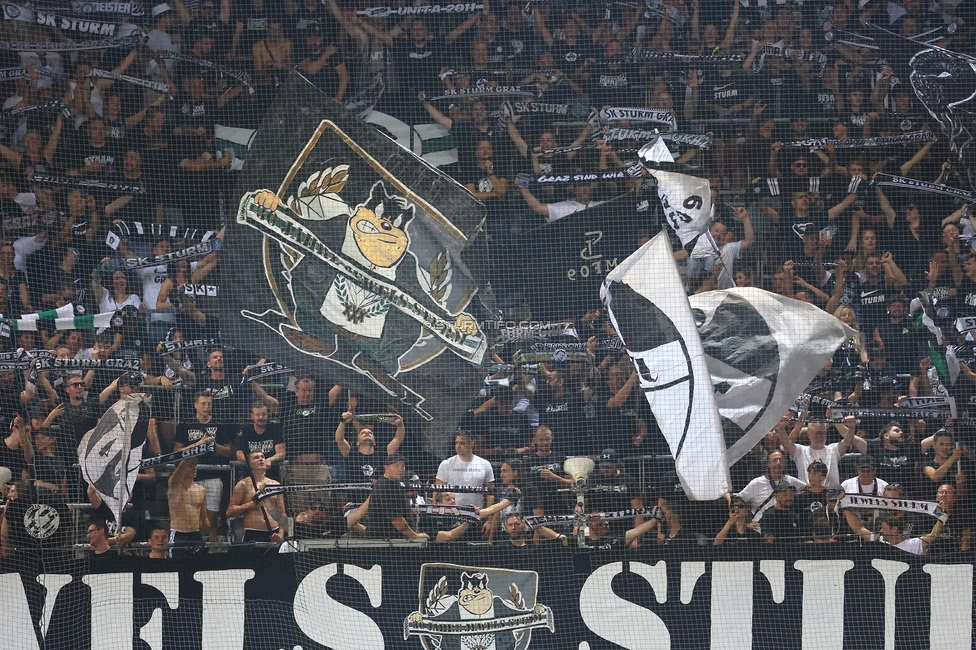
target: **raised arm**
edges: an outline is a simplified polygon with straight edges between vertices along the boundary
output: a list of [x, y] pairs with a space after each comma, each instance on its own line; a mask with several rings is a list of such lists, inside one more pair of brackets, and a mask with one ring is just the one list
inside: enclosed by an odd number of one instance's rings
[[395, 454], [402, 444], [405, 438], [405, 428], [403, 420], [401, 416], [397, 415], [393, 422], [396, 428], [395, 436], [387, 446], [387, 455], [391, 456]]
[[856, 436], [857, 424], [857, 419], [853, 416], [848, 416], [844, 418], [842, 423], [838, 423], [834, 426], [842, 436], [842, 440], [838, 445], [838, 453], [843, 456], [852, 445], [860, 454], [867, 454], [867, 444], [864, 439]]
[[340, 453], [344, 457], [348, 457], [351, 451], [351, 446], [345, 437], [346, 426], [352, 422], [353, 418], [353, 414], [347, 411], [342, 413], [342, 418], [338, 424], [334, 436], [335, 441]]

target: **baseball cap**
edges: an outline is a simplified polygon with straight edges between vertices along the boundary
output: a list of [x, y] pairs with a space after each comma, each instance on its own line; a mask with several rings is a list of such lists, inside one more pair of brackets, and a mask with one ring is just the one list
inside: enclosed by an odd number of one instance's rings
[[599, 467], [612, 467], [616, 465], [618, 460], [618, 456], [615, 450], [611, 448], [606, 448], [601, 453], [599, 460]]
[[869, 455], [862, 455], [858, 460], [856, 464], [856, 468], [871, 468], [876, 469], [877, 465], [876, 461], [873, 456]]
[[384, 461], [384, 466], [388, 466], [396, 463], [397, 462], [403, 462], [404, 464], [408, 463], [406, 457], [400, 454], [394, 454], [386, 457]]
[[783, 492], [789, 490], [795, 491], [795, 487], [789, 482], [784, 480], [774, 481], [772, 485], [774, 492]]

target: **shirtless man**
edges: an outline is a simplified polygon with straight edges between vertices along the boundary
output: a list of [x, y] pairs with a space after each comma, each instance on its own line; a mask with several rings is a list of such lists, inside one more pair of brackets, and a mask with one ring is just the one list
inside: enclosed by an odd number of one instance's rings
[[256, 502], [252, 499], [258, 491], [273, 485], [281, 485], [276, 481], [266, 477], [268, 462], [263, 452], [255, 451], [247, 456], [252, 475], [236, 482], [226, 513], [228, 517], [243, 517], [245, 532], [243, 542], [281, 542], [285, 537], [275, 517], [285, 511], [284, 498], [281, 494]]
[[[216, 531], [211, 522], [206, 507], [206, 489], [195, 482], [197, 459], [182, 460], [169, 479], [168, 497], [170, 517], [170, 544], [178, 542], [203, 543], [203, 531], [211, 542], [217, 541]], [[205, 546], [198, 548], [174, 548], [172, 554], [174, 558], [189, 557], [206, 551]]]

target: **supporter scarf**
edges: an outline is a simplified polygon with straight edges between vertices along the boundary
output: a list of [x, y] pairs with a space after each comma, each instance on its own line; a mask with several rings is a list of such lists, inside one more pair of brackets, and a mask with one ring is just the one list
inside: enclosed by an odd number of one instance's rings
[[118, 230], [119, 235], [126, 237], [134, 235], [167, 236], [172, 239], [199, 239], [206, 242], [215, 235], [214, 231], [188, 228], [180, 228], [176, 226], [169, 226], [148, 222], [144, 223], [139, 221], [128, 222], [122, 221], [117, 221], [112, 224], [112, 228]]
[[677, 26], [683, 26], [687, 20], [687, 16], [681, 10], [674, 6], [668, 5], [662, 0], [645, 0], [646, 8], [645, 17], [650, 18], [651, 16], [666, 17], [673, 24]]
[[824, 37], [827, 42], [834, 42], [847, 45], [875, 50], [881, 49], [876, 43], [874, 38], [866, 36], [853, 32], [843, 30], [839, 30], [835, 32], [829, 31], [825, 32]]
[[369, 18], [392, 16], [405, 16], [450, 13], [471, 13], [483, 10], [485, 5], [478, 3], [447, 3], [441, 4], [400, 7], [373, 7], [357, 10], [357, 15]]
[[554, 362], [580, 362], [587, 363], [591, 361], [586, 351], [558, 349], [550, 351], [518, 352], [513, 357], [513, 362], [520, 365], [525, 363]]
[[391, 423], [399, 415], [395, 413], [370, 413], [368, 414], [359, 414], [355, 416], [355, 419], [360, 422], [374, 422]]
[[535, 175], [522, 173], [517, 176], [517, 184], [519, 188], [527, 187], [532, 184], [556, 184], [586, 182], [594, 182], [604, 180], [620, 180], [641, 177], [643, 166], [638, 164], [623, 170], [606, 170], [588, 173], [579, 173], [562, 175], [552, 174]]
[[140, 465], [140, 469], [155, 467], [163, 464], [176, 463], [186, 459], [201, 456], [215, 451], [215, 442], [211, 441], [207, 443], [190, 446], [178, 451], [162, 455], [141, 460]]
[[157, 82], [121, 74], [111, 71], [93, 68], [89, 74], [89, 77], [110, 79], [150, 89], [160, 93], [168, 95], [172, 100], [172, 95], [170, 95], [168, 84], [161, 82]]
[[806, 52], [792, 48], [786, 48], [770, 44], [765, 44], [762, 48], [759, 56], [754, 60], [753, 71], [758, 72], [762, 69], [766, 56], [788, 57], [797, 59], [803, 61], [817, 62], [819, 65], [818, 76], [822, 76], [827, 60], [826, 56], [821, 52], [817, 51], [813, 52]]
[[651, 141], [661, 134], [655, 130], [616, 127], [610, 129], [604, 134], [602, 138], [605, 142], [624, 141], [637, 141], [644, 143]]
[[98, 269], [103, 271], [130, 270], [156, 266], [179, 260], [202, 256], [214, 251], [220, 251], [220, 239], [212, 239], [171, 253], [159, 255], [152, 257], [114, 259], [103, 265]]
[[128, 2], [91, 2], [74, 0], [71, 4], [71, 9], [73, 13], [87, 14], [90, 13], [118, 14], [127, 15], [135, 17], [141, 17], [147, 15], [144, 7], [136, 3]]
[[484, 97], [508, 95], [537, 96], [537, 92], [521, 86], [501, 86], [497, 87], [483, 86], [477, 86], [477, 87], [465, 89], [445, 89], [442, 95], [429, 98], [430, 101], [449, 99], [456, 99], [466, 97]]
[[377, 73], [372, 79], [369, 84], [362, 89], [355, 95], [343, 102], [346, 109], [356, 113], [358, 117], [363, 118], [372, 112], [385, 90], [385, 82], [382, 73]]
[[[499, 364], [495, 363], [488, 366], [488, 372], [492, 374], [505, 373], [511, 373], [517, 369], [526, 374], [538, 374], [538, 363], [504, 364]], [[486, 379], [485, 384], [490, 387], [497, 384], [488, 382], [498, 382], [498, 385], [510, 385], [502, 382], [508, 382], [505, 378], [497, 380]]]
[[[654, 133], [655, 136], [677, 145], [685, 145], [694, 147], [700, 149], [706, 149], [710, 148], [710, 135], [704, 134], [685, 134], [684, 133]], [[568, 146], [564, 147], [560, 147], [541, 151], [545, 154], [556, 154], [565, 153], [595, 148], [598, 146], [595, 142], [589, 144]], [[638, 149], [614, 149], [619, 153], [635, 151]]]
[[[585, 351], [587, 343], [584, 341], [568, 341], [566, 342], [542, 342], [532, 343], [530, 347], [532, 352], [541, 352], [558, 350], [577, 351]], [[596, 350], [613, 351], [619, 351], [623, 349], [623, 345], [619, 338], [615, 336], [605, 335], [596, 337]]]
[[190, 55], [166, 50], [161, 50], [155, 54], [156, 58], [175, 60], [188, 63], [192, 63], [212, 70], [226, 77], [236, 80], [248, 90], [249, 94], [256, 92], [249, 82], [249, 77], [247, 73], [218, 63]]
[[505, 69], [489, 70], [471, 69], [459, 70], [449, 69], [443, 72], [439, 75], [442, 80], [448, 77], [460, 75], [477, 76], [519, 76], [542, 75], [548, 77], [552, 77], [557, 74], [558, 70], [551, 69], [516, 68], [514, 69]]
[[558, 104], [538, 102], [506, 102], [502, 104], [502, 114], [506, 116], [539, 113], [559, 115], [567, 115], [570, 109], [571, 104]]
[[450, 506], [427, 504], [419, 506], [412, 507], [420, 513], [434, 516], [451, 517], [463, 521], [474, 523], [480, 523], [482, 519], [474, 506]]
[[[17, 331], [37, 331], [39, 323], [43, 321], [53, 322], [56, 330], [97, 329], [111, 326], [116, 315], [114, 311], [102, 314], [79, 316], [74, 316], [74, 306], [70, 303], [58, 309], [24, 315], [18, 319], [4, 319], [4, 322], [8, 323]], [[43, 362], [46, 359], [40, 358]]]
[[189, 296], [203, 296], [216, 297], [220, 287], [213, 285], [196, 284], [188, 283], [184, 285], [182, 293]]
[[857, 494], [848, 494], [836, 504], [838, 508], [876, 509], [920, 513], [927, 514], [943, 522], [948, 520], [949, 515], [936, 502], [910, 500], [897, 498], [888, 498]]
[[[284, 493], [322, 491], [361, 490], [373, 490], [373, 483], [336, 483], [334, 484], [276, 485], [267, 487], [257, 492], [254, 496], [255, 502]], [[408, 491], [425, 491], [463, 493], [497, 493], [504, 499], [515, 493], [514, 489], [508, 486], [491, 487], [487, 486], [466, 486], [460, 485], [401, 482], [397, 486]]]
[[635, 50], [622, 59], [604, 59], [600, 61], [612, 64], [624, 61], [631, 62], [662, 60], [694, 65], [704, 65], [708, 64], [724, 66], [729, 65], [740, 65], [747, 57], [739, 54], [731, 55], [690, 55], [668, 52], [663, 52], [648, 50]]
[[12, 41], [0, 40], [0, 50], [26, 51], [33, 52], [67, 52], [79, 50], [109, 49], [120, 47], [133, 47], [141, 42], [143, 38], [142, 33], [129, 36], [77, 43], [67, 42], [46, 42]]
[[26, 67], [17, 67], [13, 68], [0, 69], [0, 81], [6, 80], [25, 79], [29, 79], [30, 76]]
[[252, 365], [247, 368], [241, 383], [250, 382], [261, 379], [268, 376], [291, 373], [294, 370], [278, 363], [265, 363]]
[[832, 417], [829, 422], [840, 422], [845, 417], [851, 415], [863, 417], [894, 419], [904, 418], [944, 420], [951, 416], [949, 411], [927, 409], [895, 408], [888, 409], [880, 408], [851, 408], [834, 406], [831, 410]]
[[787, 147], [817, 149], [824, 149], [830, 144], [839, 149], [879, 147], [897, 144], [928, 142], [934, 139], [932, 131], [927, 130], [907, 133], [895, 136], [863, 138], [844, 140], [829, 138], [814, 138], [786, 143], [782, 146]]
[[564, 322], [557, 323], [539, 322], [526, 325], [498, 326], [497, 330], [498, 334], [498, 343], [537, 341], [565, 336], [578, 339], [578, 334], [573, 324]]
[[160, 355], [167, 355], [179, 351], [189, 349], [219, 347], [221, 342], [217, 339], [211, 338], [196, 339], [180, 341], [164, 341], [160, 343]]
[[30, 181], [34, 184], [54, 185], [73, 188], [90, 189], [92, 188], [108, 190], [122, 194], [142, 194], [145, 190], [140, 184], [127, 184], [95, 179], [85, 179], [73, 177], [65, 177], [42, 174], [35, 174]]
[[646, 122], [667, 125], [671, 131], [676, 130], [676, 123], [674, 115], [671, 111], [662, 109], [646, 108], [633, 108], [616, 107], [601, 109], [597, 114], [598, 119], [602, 123], [625, 120], [633, 122]]
[[[659, 506], [647, 508], [630, 508], [617, 511], [589, 513], [583, 516], [587, 519], [599, 517], [603, 521], [609, 520], [630, 519], [637, 517], [651, 517], [663, 521], [665, 516]], [[578, 515], [548, 515], [524, 517], [527, 529], [532, 530], [547, 525], [572, 523], [576, 521]]]
[[61, 102], [52, 100], [41, 104], [5, 109], [0, 112], [0, 121], [25, 113], [37, 110], [60, 110], [65, 117], [70, 117], [70, 112], [66, 106]]
[[104, 368], [118, 370], [129, 371], [133, 370], [140, 371], [140, 359], [122, 358], [111, 358], [103, 360], [99, 359], [69, 359], [47, 358], [39, 358], [36, 367], [42, 370], [66, 368], [77, 369], [87, 369]]
[[114, 37], [119, 24], [114, 23], [88, 20], [51, 13], [45, 13], [38, 11], [35, 18], [36, 24], [43, 26], [57, 28], [66, 32], [77, 32], [101, 36]]
[[876, 185], [905, 188], [923, 192], [939, 194], [961, 199], [967, 202], [976, 202], [976, 196], [973, 192], [938, 184], [931, 183], [910, 178], [888, 174], [880, 173], [874, 176], [870, 182], [871, 185]]

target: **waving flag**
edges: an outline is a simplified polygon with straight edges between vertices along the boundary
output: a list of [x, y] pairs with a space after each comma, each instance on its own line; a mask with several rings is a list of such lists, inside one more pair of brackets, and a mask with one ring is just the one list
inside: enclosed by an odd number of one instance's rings
[[625, 260], [608, 275], [600, 293], [616, 330], [627, 349], [639, 377], [639, 383], [672, 452], [679, 480], [689, 497], [700, 500], [716, 499], [728, 491], [730, 482], [720, 419], [713, 396], [712, 382], [705, 360], [705, 354], [666, 233], [662, 232]]
[[638, 155], [645, 164], [645, 169], [657, 180], [658, 194], [667, 220], [684, 247], [708, 229], [712, 216], [712, 207], [709, 183], [708, 179], [675, 172], [661, 170], [654, 167], [654, 163], [674, 163], [673, 158], [660, 137], [641, 148]]
[[838, 319], [812, 305], [754, 288], [735, 288], [727, 290], [707, 292], [690, 297], [691, 307], [699, 324], [699, 333], [725, 434], [728, 464], [733, 464], [757, 444], [791, 406], [796, 398], [824, 366], [842, 342], [853, 336], [853, 332]]
[[112, 512], [116, 522], [122, 522], [122, 511], [129, 500], [135, 485], [142, 457], [142, 449], [146, 439], [148, 418], [139, 419], [141, 405], [150, 403], [151, 396], [140, 393], [133, 393], [109, 408], [94, 428], [83, 436], [78, 449], [81, 471], [84, 478], [96, 491]]

